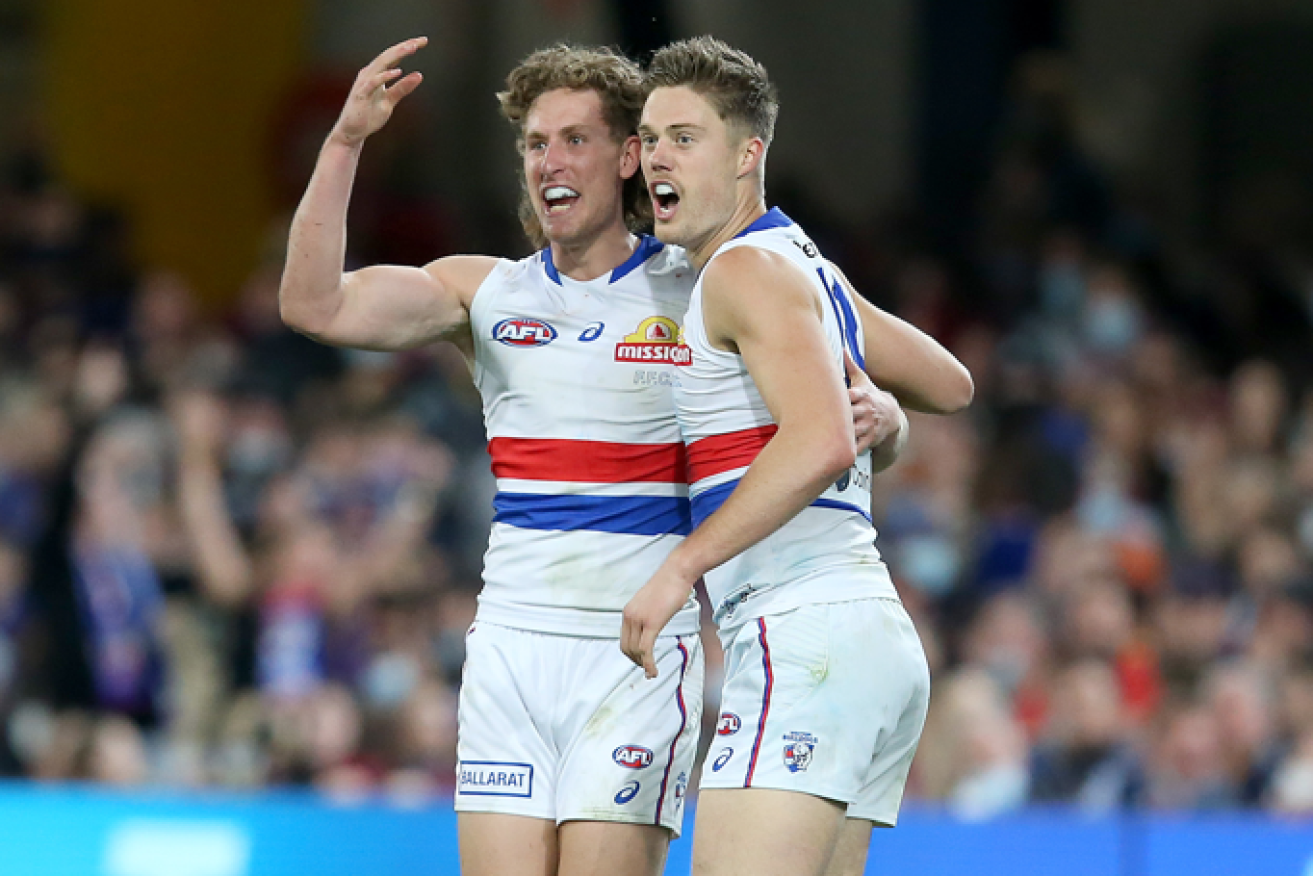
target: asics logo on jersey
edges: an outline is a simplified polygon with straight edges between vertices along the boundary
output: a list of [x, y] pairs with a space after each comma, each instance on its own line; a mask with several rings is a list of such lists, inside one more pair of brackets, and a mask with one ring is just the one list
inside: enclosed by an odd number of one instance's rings
[[643, 320], [634, 332], [625, 336], [615, 349], [615, 360], [620, 362], [667, 363], [679, 366], [685, 366], [691, 364], [691, 351], [683, 344], [678, 325], [673, 319], [661, 316], [652, 316]]
[[645, 747], [634, 745], [623, 745], [616, 748], [613, 752], [613, 759], [618, 765], [630, 769], [641, 769], [651, 765], [654, 759], [653, 751]]
[[505, 345], [516, 347], [532, 347], [546, 345], [557, 337], [557, 331], [553, 326], [541, 320], [517, 317], [505, 319], [497, 323], [492, 330], [493, 339]]

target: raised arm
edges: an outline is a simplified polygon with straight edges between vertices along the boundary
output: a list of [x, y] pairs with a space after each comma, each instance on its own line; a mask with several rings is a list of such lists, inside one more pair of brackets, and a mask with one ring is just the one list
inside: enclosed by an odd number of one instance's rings
[[855, 291], [851, 283], [838, 267], [831, 263], [831, 267], [848, 290], [862, 321], [866, 372], [876, 385], [892, 393], [906, 409], [933, 414], [951, 414], [969, 406], [974, 394], [974, 385], [969, 371], [947, 350], [934, 339], [911, 324], [874, 306]]
[[825, 340], [817, 298], [808, 278], [783, 256], [746, 246], [720, 255], [703, 278], [703, 308], [708, 337], [737, 349], [778, 427], [727, 500], [679, 545], [624, 610], [622, 649], [653, 676], [652, 648], [658, 634], [687, 597], [697, 579], [780, 528], [810, 503], [855, 462], [855, 449], [844, 376]]
[[292, 221], [286, 262], [279, 291], [280, 311], [286, 325], [328, 344], [380, 350], [397, 350], [423, 345], [467, 323], [469, 300], [495, 264], [495, 259], [478, 256], [459, 256], [440, 259], [424, 267], [376, 266], [345, 273], [346, 219], [353, 182], [365, 139], [386, 124], [398, 102], [420, 85], [421, 75], [416, 71], [403, 76], [397, 64], [427, 43], [425, 38], [416, 38], [390, 47], [359, 72], [337, 122], [321, 150], [309, 184]]

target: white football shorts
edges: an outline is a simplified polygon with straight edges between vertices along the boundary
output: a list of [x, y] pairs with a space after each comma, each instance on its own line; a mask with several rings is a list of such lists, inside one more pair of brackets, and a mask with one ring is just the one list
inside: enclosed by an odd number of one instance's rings
[[796, 791], [848, 804], [847, 815], [892, 827], [896, 822], [906, 781], [925, 720], [929, 697], [929, 671], [920, 640], [904, 607], [895, 599], [876, 598], [812, 605], [751, 620], [721, 634], [726, 653], [721, 712], [700, 780], [700, 788], [767, 788]]
[[583, 820], [661, 825], [679, 836], [701, 721], [704, 671], [702, 649], [698, 635], [660, 637], [657, 641], [658, 678], [651, 680], [620, 651], [618, 639], [575, 637], [526, 631], [477, 621], [469, 633], [459, 704], [457, 811], [515, 814], [556, 821]]

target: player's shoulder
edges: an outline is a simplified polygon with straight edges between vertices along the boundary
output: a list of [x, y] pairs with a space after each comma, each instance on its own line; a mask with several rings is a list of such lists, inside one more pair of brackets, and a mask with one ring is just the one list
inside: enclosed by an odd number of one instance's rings
[[649, 238], [654, 241], [657, 249], [644, 265], [645, 272], [650, 276], [664, 276], [687, 275], [693, 273], [693, 267], [687, 252], [684, 248], [676, 245], [663, 243], [653, 238]]
[[803, 266], [794, 258], [782, 251], [757, 245], [753, 242], [742, 241], [726, 247], [716, 254], [704, 268], [702, 282], [704, 298], [723, 303], [739, 310], [758, 309], [797, 305], [812, 308], [815, 296]]
[[519, 259], [495, 258], [486, 270], [482, 286], [486, 287], [494, 285], [504, 289], [514, 289], [536, 281], [547, 272], [545, 250], [540, 250]]
[[697, 275], [685, 250], [679, 247], [662, 243], [654, 237], [644, 236], [639, 245], [644, 249], [639, 264], [630, 263], [627, 270], [618, 269], [619, 276], [613, 276], [609, 286], [614, 293], [625, 298], [636, 297], [644, 301], [665, 302], [670, 306], [685, 306]]
[[791, 261], [777, 249], [759, 245], [760, 241], [734, 240], [722, 247], [709, 261], [703, 271], [703, 285], [729, 288], [748, 286], [791, 266]]

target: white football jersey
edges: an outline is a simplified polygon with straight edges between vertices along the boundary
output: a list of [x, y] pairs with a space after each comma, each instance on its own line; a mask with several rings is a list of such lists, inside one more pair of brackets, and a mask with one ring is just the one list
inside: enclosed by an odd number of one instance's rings
[[[490, 623], [540, 632], [584, 636], [619, 637], [622, 609], [690, 529], [684, 448], [674, 414], [672, 386], [689, 353], [678, 341], [678, 320], [685, 311], [695, 275], [682, 250], [643, 236], [630, 259], [605, 276], [582, 283], [557, 272], [549, 248], [517, 262], [500, 261], [477, 291], [469, 310], [474, 342], [474, 381], [481, 394], [497, 493], [477, 617]], [[681, 636], [698, 630], [698, 606], [692, 598], [664, 632]]]
[[[871, 455], [865, 452], [848, 472], [781, 529], [704, 576], [715, 619], [723, 630], [768, 613], [785, 611], [805, 604], [871, 597], [898, 597], [874, 543], [876, 533], [871, 520]], [[740, 355], [714, 348], [707, 338], [702, 311], [702, 279], [697, 280], [683, 326], [683, 337], [692, 357], [689, 365], [680, 368], [674, 396], [680, 426], [687, 448], [693, 525], [698, 525], [722, 505], [777, 428]], [[861, 322], [846, 291], [803, 230], [774, 208], [716, 251], [711, 260], [735, 247], [754, 246], [785, 256], [811, 278], [822, 305], [824, 333], [831, 351], [842, 369], [842, 353], [846, 348], [860, 366], [864, 361]]]

